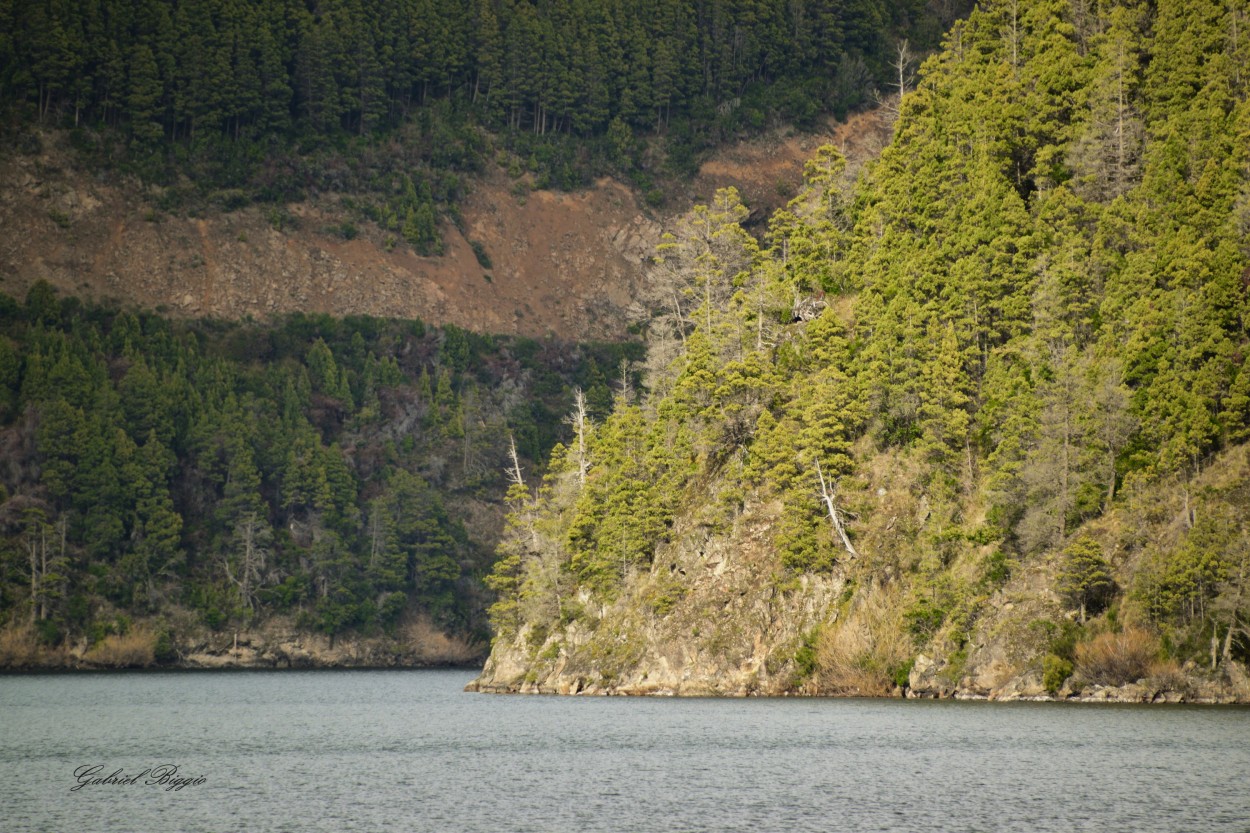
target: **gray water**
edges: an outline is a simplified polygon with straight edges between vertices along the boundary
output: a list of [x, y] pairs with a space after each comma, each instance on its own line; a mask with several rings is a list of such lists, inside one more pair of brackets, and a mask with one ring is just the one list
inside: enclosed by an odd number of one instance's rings
[[[49, 675], [0, 677], [0, 831], [294, 831], [748, 831], [1250, 831], [1250, 710], [1218, 707], [1154, 707], [851, 700], [752, 699], [748, 700], [507, 697], [462, 693], [471, 672], [425, 671], [276, 672]], [[151, 773], [132, 784], [86, 784], [76, 791], [75, 769], [93, 764], [130, 778], [162, 764], [177, 766], [176, 778], [204, 780], [175, 790]]]

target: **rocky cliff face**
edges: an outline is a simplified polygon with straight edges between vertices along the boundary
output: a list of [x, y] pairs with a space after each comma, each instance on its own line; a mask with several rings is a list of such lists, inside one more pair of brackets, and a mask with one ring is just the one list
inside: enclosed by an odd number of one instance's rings
[[565, 624], [545, 632], [529, 624], [507, 639], [497, 640], [477, 685], [479, 691], [578, 694], [733, 695], [778, 695], [796, 690], [794, 657], [806, 634], [832, 614], [844, 585], [841, 577], [802, 577], [790, 588], [777, 583], [775, 559], [768, 544], [770, 523], [778, 507], [760, 506], [721, 532], [690, 521], [678, 528], [674, 543], [659, 552], [650, 571], [634, 574], [618, 600], [599, 606], [585, 593], [569, 605], [578, 615], [563, 617]]
[[411, 622], [393, 636], [363, 636], [351, 634], [333, 639], [295, 627], [292, 622], [278, 620], [255, 630], [236, 633], [203, 634], [184, 645], [177, 660], [178, 668], [404, 668], [469, 665], [480, 661], [480, 648], [460, 636], [444, 633], [425, 621]]
[[[897, 468], [892, 479], [866, 483], [878, 502], [875, 521], [859, 525], [861, 556], [844, 559], [832, 572], [788, 577], [772, 543], [782, 506], [748, 502], [746, 511], [729, 522], [714, 522], [708, 506], [687, 507], [648, 568], [629, 573], [617, 598], [603, 603], [583, 588], [551, 619], [531, 617], [517, 630], [497, 637], [480, 677], [468, 687], [479, 692], [600, 695], [847, 696], [1150, 703], [1250, 703], [1250, 677], [1242, 663], [1212, 656], [1212, 663], [1158, 663], [1158, 641], [1149, 642], [1128, 680], [1102, 681], [1079, 664], [1048, 680], [1048, 657], [1065, 631], [1075, 631], [1079, 614], [1056, 593], [1059, 558], [1049, 557], [1015, 565], [1009, 578], [987, 595], [971, 601], [959, 627], [946, 626], [922, 637], [899, 629], [900, 610], [917, 605], [912, 579], [890, 564], [898, 560], [874, 549], [898, 542], [887, 534], [902, 511], [925, 516], [924, 495], [900, 498]], [[1155, 507], [1158, 524], [1144, 533], [1165, 542], [1184, 511], [1182, 497], [1161, 491], [1142, 494], [1142, 503]], [[1133, 520], [1133, 505], [1109, 515], [1086, 533], [1111, 541]], [[1199, 485], [1207, 487], [1244, 471], [1244, 448], [1215, 464]], [[986, 547], [969, 546], [952, 559], [952, 576], [983, 568]], [[1117, 585], [1127, 588], [1138, 565], [1124, 555], [1114, 560]], [[1117, 625], [1106, 615], [1087, 627], [1111, 635]]]
[[773, 696], [890, 696], [916, 698], [1155, 703], [1250, 703], [1250, 679], [1239, 663], [1229, 663], [1217, 672], [1190, 663], [1176, 676], [1149, 675], [1120, 686], [1070, 680], [1054, 692], [1046, 688], [1040, 661], [1045, 632], [1030, 628], [1030, 613], [1054, 606], [1054, 599], [1019, 586], [995, 599], [993, 610], [965, 650], [937, 643], [915, 657], [905, 675], [882, 687], [870, 667], [881, 659], [862, 655], [863, 688], [839, 679], [830, 684], [805, 666], [819, 649], [813, 634], [856, 620], [845, 576], [803, 577], [789, 587], [777, 583], [775, 565], [758, 543], [765, 531], [757, 518], [736, 534], [706, 537], [694, 532], [664, 555], [650, 572], [635, 576], [620, 599], [562, 627], [546, 631], [527, 624], [509, 638], [497, 640], [480, 676], [469, 688], [478, 692], [580, 695]]

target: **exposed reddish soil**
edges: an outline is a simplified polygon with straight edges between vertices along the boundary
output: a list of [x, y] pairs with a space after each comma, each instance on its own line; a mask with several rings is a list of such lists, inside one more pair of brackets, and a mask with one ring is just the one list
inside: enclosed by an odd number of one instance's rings
[[717, 188], [733, 186], [738, 189], [745, 204], [751, 208], [753, 217], [766, 217], [793, 197], [802, 183], [803, 165], [821, 145], [831, 144], [839, 148], [848, 160], [848, 170], [852, 173], [865, 162], [877, 157], [888, 141], [892, 129], [881, 110], [853, 114], [844, 124], [831, 121], [820, 130], [810, 133], [798, 133], [789, 128], [774, 130], [762, 136], [723, 148], [705, 162], [687, 190], [686, 206], [709, 200]]
[[[67, 294], [157, 308], [183, 316], [254, 317], [297, 311], [421, 318], [432, 323], [454, 323], [477, 331], [586, 338], [621, 337], [627, 325], [624, 314], [667, 219], [710, 197], [716, 188], [735, 185], [759, 217], [785, 202], [800, 184], [803, 161], [825, 141], [841, 145], [854, 161], [879, 152], [886, 129], [874, 113], [809, 135], [780, 130], [718, 152], [663, 213], [647, 211], [631, 189], [606, 177], [581, 193], [524, 192], [498, 168], [477, 182], [463, 209], [465, 234], [449, 225], [443, 230], [448, 252], [437, 258], [418, 257], [402, 244], [387, 252], [381, 233], [365, 224], [358, 238], [346, 241], [333, 230], [343, 221], [337, 198], [331, 196], [286, 206], [297, 227], [278, 230], [269, 222], [266, 208], [250, 208], [196, 219], [157, 212], [137, 184], [108, 182], [73, 169], [62, 135], [43, 134], [43, 151], [34, 157], [10, 152], [0, 159], [0, 290], [21, 298], [31, 283], [43, 278]], [[483, 244], [493, 268], [481, 268], [468, 240]]]

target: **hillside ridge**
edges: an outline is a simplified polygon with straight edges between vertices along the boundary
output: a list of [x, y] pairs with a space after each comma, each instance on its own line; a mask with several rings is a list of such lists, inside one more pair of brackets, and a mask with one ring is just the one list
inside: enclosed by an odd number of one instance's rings
[[[860, 162], [878, 153], [889, 130], [880, 111], [869, 111], [805, 134], [785, 128], [716, 151], [691, 181], [670, 184], [669, 208], [652, 210], [631, 187], [605, 176], [588, 189], [571, 192], [534, 190], [530, 174], [513, 177], [496, 165], [475, 180], [462, 209], [463, 223], [442, 225], [446, 254], [421, 258], [404, 245], [388, 245], [387, 234], [369, 222], [354, 223], [341, 195], [330, 193], [298, 203], [181, 215], [159, 210], [159, 195], [131, 180], [89, 175], [77, 167], [65, 133], [44, 132], [38, 153], [10, 152], [0, 159], [0, 226], [9, 231], [0, 256], [0, 290], [20, 298], [36, 280], [45, 280], [66, 294], [164, 311], [178, 317], [263, 318], [292, 311], [421, 319], [434, 324], [451, 323], [477, 332], [584, 339], [623, 339], [629, 324], [626, 314], [666, 222], [720, 187], [734, 185], [764, 217], [800, 184], [803, 160], [820, 144], [834, 141]], [[473, 244], [480, 246], [490, 266], [480, 263]]]
[[507, 531], [490, 585], [500, 594], [491, 612], [497, 635], [478, 690], [680, 694], [819, 694], [1229, 702], [1250, 700], [1250, 364], [1250, 84], [1241, 69], [1250, 62], [1245, 1], [1202, 0], [1182, 6], [1123, 0], [1090, 11], [1052, 0], [988, 0], [952, 30], [902, 101], [894, 137], [877, 162], [855, 177], [837, 146], [820, 147], [804, 166], [804, 186], [757, 238], [738, 192], [723, 189], [674, 224], [648, 276], [646, 390], [618, 385], [611, 415], [597, 422], [574, 415], [575, 443], [555, 448], [539, 482], [514, 480]]

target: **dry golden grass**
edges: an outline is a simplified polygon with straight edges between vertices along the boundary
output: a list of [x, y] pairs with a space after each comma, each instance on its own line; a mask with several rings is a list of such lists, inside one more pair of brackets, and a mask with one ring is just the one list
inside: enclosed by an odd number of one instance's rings
[[481, 658], [482, 652], [480, 647], [463, 638], [450, 636], [438, 628], [425, 616], [416, 616], [403, 625], [402, 640], [414, 648], [423, 661], [436, 664], [460, 665], [473, 663]]
[[29, 627], [14, 626], [10, 625], [0, 632], [0, 668], [15, 668], [28, 667], [35, 664], [40, 654], [39, 646], [33, 630]]
[[1115, 686], [1127, 684], [1149, 676], [1155, 667], [1159, 651], [1159, 642], [1155, 636], [1141, 628], [1127, 628], [1119, 633], [1102, 633], [1089, 642], [1076, 645], [1076, 673], [1085, 682], [1102, 685]]
[[817, 680], [822, 693], [869, 696], [889, 695], [895, 687], [894, 672], [911, 657], [910, 641], [896, 613], [898, 605], [892, 605], [885, 591], [873, 589], [860, 598], [839, 622], [823, 631], [817, 645]]
[[89, 650], [84, 656], [84, 660], [91, 664], [112, 668], [143, 667], [152, 666], [155, 662], [155, 647], [158, 635], [149, 629], [140, 627], [132, 629], [123, 635], [110, 635]]
[[1147, 679], [1150, 685], [1160, 691], [1186, 693], [1190, 691], [1191, 681], [1175, 660], [1158, 661], [1152, 665]]

